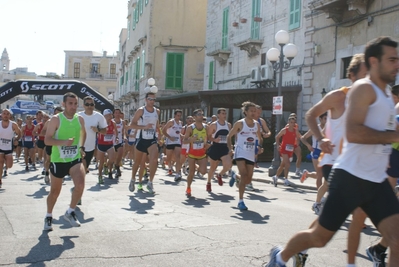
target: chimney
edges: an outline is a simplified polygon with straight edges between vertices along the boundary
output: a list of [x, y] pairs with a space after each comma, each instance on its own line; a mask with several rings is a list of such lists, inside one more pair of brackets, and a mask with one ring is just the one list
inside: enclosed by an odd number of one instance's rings
[[106, 57], [107, 55], [107, 51], [103, 51], [103, 57]]

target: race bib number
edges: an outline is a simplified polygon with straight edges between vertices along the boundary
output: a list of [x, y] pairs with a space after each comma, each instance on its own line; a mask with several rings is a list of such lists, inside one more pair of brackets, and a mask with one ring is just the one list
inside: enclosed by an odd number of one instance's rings
[[113, 140], [114, 135], [112, 134], [108, 134], [104, 136], [104, 141], [107, 142], [112, 142]]
[[0, 141], [1, 145], [10, 145], [12, 140], [11, 139], [7, 139], [1, 138]]
[[61, 146], [60, 153], [60, 157], [63, 159], [67, 159], [76, 157], [78, 153], [78, 149], [77, 145], [73, 146]]
[[33, 140], [32, 136], [25, 136], [24, 139], [24, 141], [29, 142], [33, 141]]
[[289, 144], [288, 143], [285, 147], [285, 150], [289, 152], [290, 152], [294, 151], [294, 146]]
[[392, 150], [392, 146], [389, 144], [385, 144], [387, 145], [376, 145], [374, 151], [374, 153], [379, 154], [385, 155], [390, 154], [391, 154]]
[[218, 137], [220, 138], [220, 142], [218, 143], [227, 143], [227, 136], [225, 135], [219, 135]]
[[129, 142], [135, 142], [136, 138], [133, 136], [129, 136], [128, 139]]
[[197, 150], [202, 149], [204, 148], [204, 144], [201, 140], [201, 142], [193, 142], [193, 149]]
[[155, 130], [153, 129], [143, 129], [142, 134], [143, 139], [153, 139], [155, 135]]
[[244, 143], [245, 147], [245, 150], [248, 151], [254, 151], [255, 146], [255, 142], [246, 142]]
[[396, 114], [395, 114], [391, 112], [391, 114], [389, 116], [386, 128], [387, 131], [394, 131], [396, 130], [396, 126], [397, 124], [395, 123], [396, 119]]

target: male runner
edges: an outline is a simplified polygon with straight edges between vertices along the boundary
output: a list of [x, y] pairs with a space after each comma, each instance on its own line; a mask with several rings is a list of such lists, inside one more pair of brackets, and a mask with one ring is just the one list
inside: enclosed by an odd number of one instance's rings
[[119, 108], [115, 108], [113, 112], [114, 118], [113, 120], [115, 124], [117, 131], [117, 136], [115, 136], [114, 145], [115, 152], [116, 152], [114, 164], [115, 165], [116, 173], [115, 177], [120, 177], [121, 175], [121, 169], [120, 171], [121, 162], [123, 155], [123, 144], [125, 133], [125, 125], [123, 119], [123, 114]]
[[35, 136], [33, 132], [33, 131], [35, 127], [32, 122], [33, 118], [29, 115], [27, 116], [26, 117], [26, 123], [22, 128], [23, 143], [24, 151], [24, 156], [25, 162], [26, 168], [25, 166], [25, 171], [29, 171], [29, 160], [31, 160], [32, 166], [36, 171], [35, 160], [35, 151], [34, 140]]

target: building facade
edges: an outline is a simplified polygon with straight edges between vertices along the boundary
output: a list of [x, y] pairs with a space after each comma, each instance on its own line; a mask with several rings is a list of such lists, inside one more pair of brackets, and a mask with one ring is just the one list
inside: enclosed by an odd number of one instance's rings
[[144, 89], [147, 85], [147, 80], [151, 77], [155, 79], [158, 90], [157, 99], [174, 95], [183, 95], [202, 90], [203, 86], [205, 45], [206, 12], [207, 0], [190, 1], [182, 0], [165, 0], [161, 1], [151, 0], [129, 0], [127, 10], [127, 27], [120, 33], [120, 63], [118, 85], [119, 91], [117, 95], [119, 100], [126, 104], [129, 103], [127, 108], [133, 113], [137, 107], [144, 104]]

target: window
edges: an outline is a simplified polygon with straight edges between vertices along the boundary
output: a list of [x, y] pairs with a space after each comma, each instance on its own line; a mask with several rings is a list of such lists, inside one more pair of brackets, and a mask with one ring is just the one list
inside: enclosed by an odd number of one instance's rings
[[74, 78], [80, 78], [80, 63], [74, 63]]
[[138, 91], [139, 91], [139, 87], [140, 73], [140, 58], [139, 56], [136, 60], [135, 73], [135, 90]]
[[132, 16], [133, 16], [132, 21], [132, 30], [135, 30], [136, 26], [136, 9], [133, 9]]
[[294, 29], [299, 28], [300, 24], [300, 14], [301, 10], [300, 9], [301, 4], [301, 0], [290, 0], [290, 11], [289, 26], [289, 30], [293, 30]]
[[228, 74], [232, 74], [232, 62], [229, 62], [228, 67]]
[[128, 71], [126, 71], [125, 75], [126, 79], [125, 77], [126, 84], [128, 84]]
[[120, 85], [121, 87], [124, 83], [124, 78], [125, 77], [121, 76], [120, 81]]
[[167, 53], [166, 66], [166, 89], [173, 89], [182, 90], [183, 88], [183, 80], [184, 58], [184, 54], [182, 53]]
[[227, 49], [228, 45], [228, 31], [229, 13], [229, 7], [228, 7], [223, 10], [223, 21], [222, 26], [223, 24], [222, 33], [222, 48], [223, 50]]
[[139, 0], [139, 3], [138, 3], [140, 11], [140, 15], [142, 15], [143, 11], [143, 1], [145, 0]]
[[344, 58], [341, 59], [342, 61], [341, 65], [342, 67], [341, 71], [342, 75], [340, 78], [342, 79], [346, 79], [347, 77], [347, 69], [349, 66], [352, 59], [352, 56]]
[[211, 90], [213, 89], [214, 75], [214, 61], [211, 61], [209, 64], [209, 74], [208, 78], [209, 76], [208, 83], [208, 89]]
[[266, 53], [262, 53], [261, 56], [261, 65], [266, 65]]
[[142, 56], [141, 60], [142, 64], [141, 69], [142, 69], [141, 74], [141, 78], [144, 78], [145, 76], [145, 50], [142, 51]]
[[135, 8], [135, 13], [136, 23], [140, 22], [139, 21], [139, 6], [137, 6], [136, 10]]
[[128, 34], [127, 38], [129, 41], [130, 37], [130, 20], [128, 20], [127, 23], [127, 30]]
[[148, 0], [145, 0], [145, 5], [149, 4], [148, 3]]
[[260, 22], [255, 21], [254, 18], [256, 17], [260, 17], [260, 0], [252, 0], [252, 11], [251, 30], [251, 39], [259, 40], [260, 25]]
[[110, 78], [116, 78], [116, 64], [110, 64]]
[[100, 76], [100, 64], [96, 63], [91, 63], [90, 70], [90, 76], [91, 78], [95, 78], [99, 76]]

